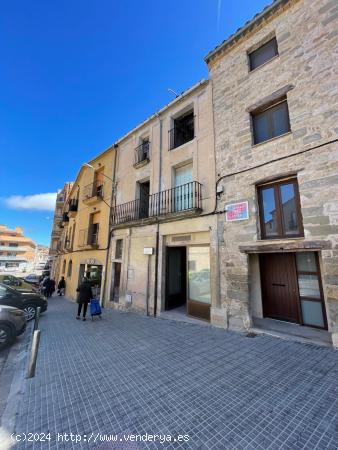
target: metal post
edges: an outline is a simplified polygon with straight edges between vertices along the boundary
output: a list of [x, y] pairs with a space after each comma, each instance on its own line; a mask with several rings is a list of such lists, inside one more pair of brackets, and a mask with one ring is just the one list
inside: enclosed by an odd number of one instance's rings
[[33, 333], [38, 329], [39, 319], [40, 319], [41, 307], [37, 307], [36, 311], [34, 324]]
[[146, 315], [149, 316], [149, 292], [150, 274], [150, 259], [151, 255], [148, 255], [147, 268], [147, 279], [146, 296]]
[[35, 330], [33, 334], [32, 344], [31, 349], [29, 362], [28, 369], [27, 378], [31, 378], [35, 376], [35, 372], [37, 357], [40, 339], [40, 330]]

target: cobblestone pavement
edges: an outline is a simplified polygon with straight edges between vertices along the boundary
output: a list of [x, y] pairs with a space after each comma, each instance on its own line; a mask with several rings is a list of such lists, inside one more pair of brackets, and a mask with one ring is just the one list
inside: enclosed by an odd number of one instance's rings
[[[26, 381], [16, 424], [16, 433], [51, 433], [51, 441], [19, 443], [16, 448], [43, 449], [89, 448], [98, 450], [119, 449], [170, 448], [177, 449], [283, 449], [338, 449], [338, 352], [328, 348], [282, 340], [267, 336], [247, 337], [243, 335], [209, 327], [104, 310], [103, 319], [84, 322], [75, 320], [76, 305], [62, 298], [51, 298], [49, 309], [39, 322], [42, 332], [36, 378]], [[189, 434], [189, 442], [124, 442], [124, 435], [140, 434], [144, 440], [145, 433], [176, 436]], [[91, 433], [105, 435], [118, 434], [118, 443], [94, 442]], [[62, 442], [61, 433], [78, 433], [81, 442]]]

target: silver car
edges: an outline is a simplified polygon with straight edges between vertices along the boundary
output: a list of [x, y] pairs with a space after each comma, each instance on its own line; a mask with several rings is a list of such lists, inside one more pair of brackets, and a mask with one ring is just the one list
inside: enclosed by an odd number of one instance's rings
[[0, 350], [8, 345], [14, 341], [17, 336], [21, 335], [25, 331], [26, 327], [26, 317], [24, 311], [17, 308], [5, 305], [0, 305]]

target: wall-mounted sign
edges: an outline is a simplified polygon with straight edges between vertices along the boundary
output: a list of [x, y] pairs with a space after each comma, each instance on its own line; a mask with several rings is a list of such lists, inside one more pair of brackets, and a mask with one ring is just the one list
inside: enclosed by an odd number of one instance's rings
[[226, 220], [227, 222], [234, 221], [246, 220], [249, 218], [249, 214], [248, 201], [243, 201], [245, 202], [240, 202], [227, 205], [226, 205], [225, 209], [226, 213]]
[[152, 247], [145, 247], [144, 250], [144, 254], [147, 255], [152, 255], [154, 250]]

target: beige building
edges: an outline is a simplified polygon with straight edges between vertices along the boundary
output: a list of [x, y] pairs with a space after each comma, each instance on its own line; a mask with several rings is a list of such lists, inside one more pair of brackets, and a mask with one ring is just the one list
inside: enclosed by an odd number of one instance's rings
[[59, 241], [58, 271], [54, 274], [57, 282], [63, 275], [66, 279], [66, 294], [76, 300], [76, 289], [84, 277], [88, 277], [92, 285], [95, 296], [103, 298], [103, 291], [105, 284], [105, 277], [107, 262], [107, 250], [110, 244], [110, 211], [112, 199], [112, 179], [114, 160], [114, 148], [109, 148], [81, 168], [65, 200], [61, 223], [62, 231]]
[[117, 142], [116, 191], [112, 213], [112, 243], [109, 257], [111, 268], [105, 306], [123, 309], [130, 309], [159, 315], [171, 309], [210, 321], [210, 307], [216, 301], [215, 218], [212, 214], [215, 204], [215, 168], [212, 114], [212, 91], [208, 81], [201, 81], [178, 97]]
[[212, 313], [219, 326], [242, 330], [258, 327], [305, 336], [316, 336], [338, 344], [338, 74], [338, 26], [337, 3], [329, 0], [278, 0], [206, 56], [213, 90], [218, 201], [217, 205], [220, 242], [220, 301]]
[[24, 236], [22, 227], [16, 227], [15, 229], [11, 229], [4, 225], [0, 225], [0, 271], [13, 270], [20, 270], [28, 268], [32, 264], [34, 263], [36, 245], [32, 239]]
[[49, 251], [49, 261], [51, 268], [51, 278], [58, 278], [60, 257], [61, 251], [62, 232], [63, 228], [62, 224], [63, 220], [63, 215], [65, 214], [66, 202], [70, 192], [72, 188], [73, 182], [66, 182], [63, 187], [57, 193], [54, 214], [52, 229], [51, 234], [51, 239]]

